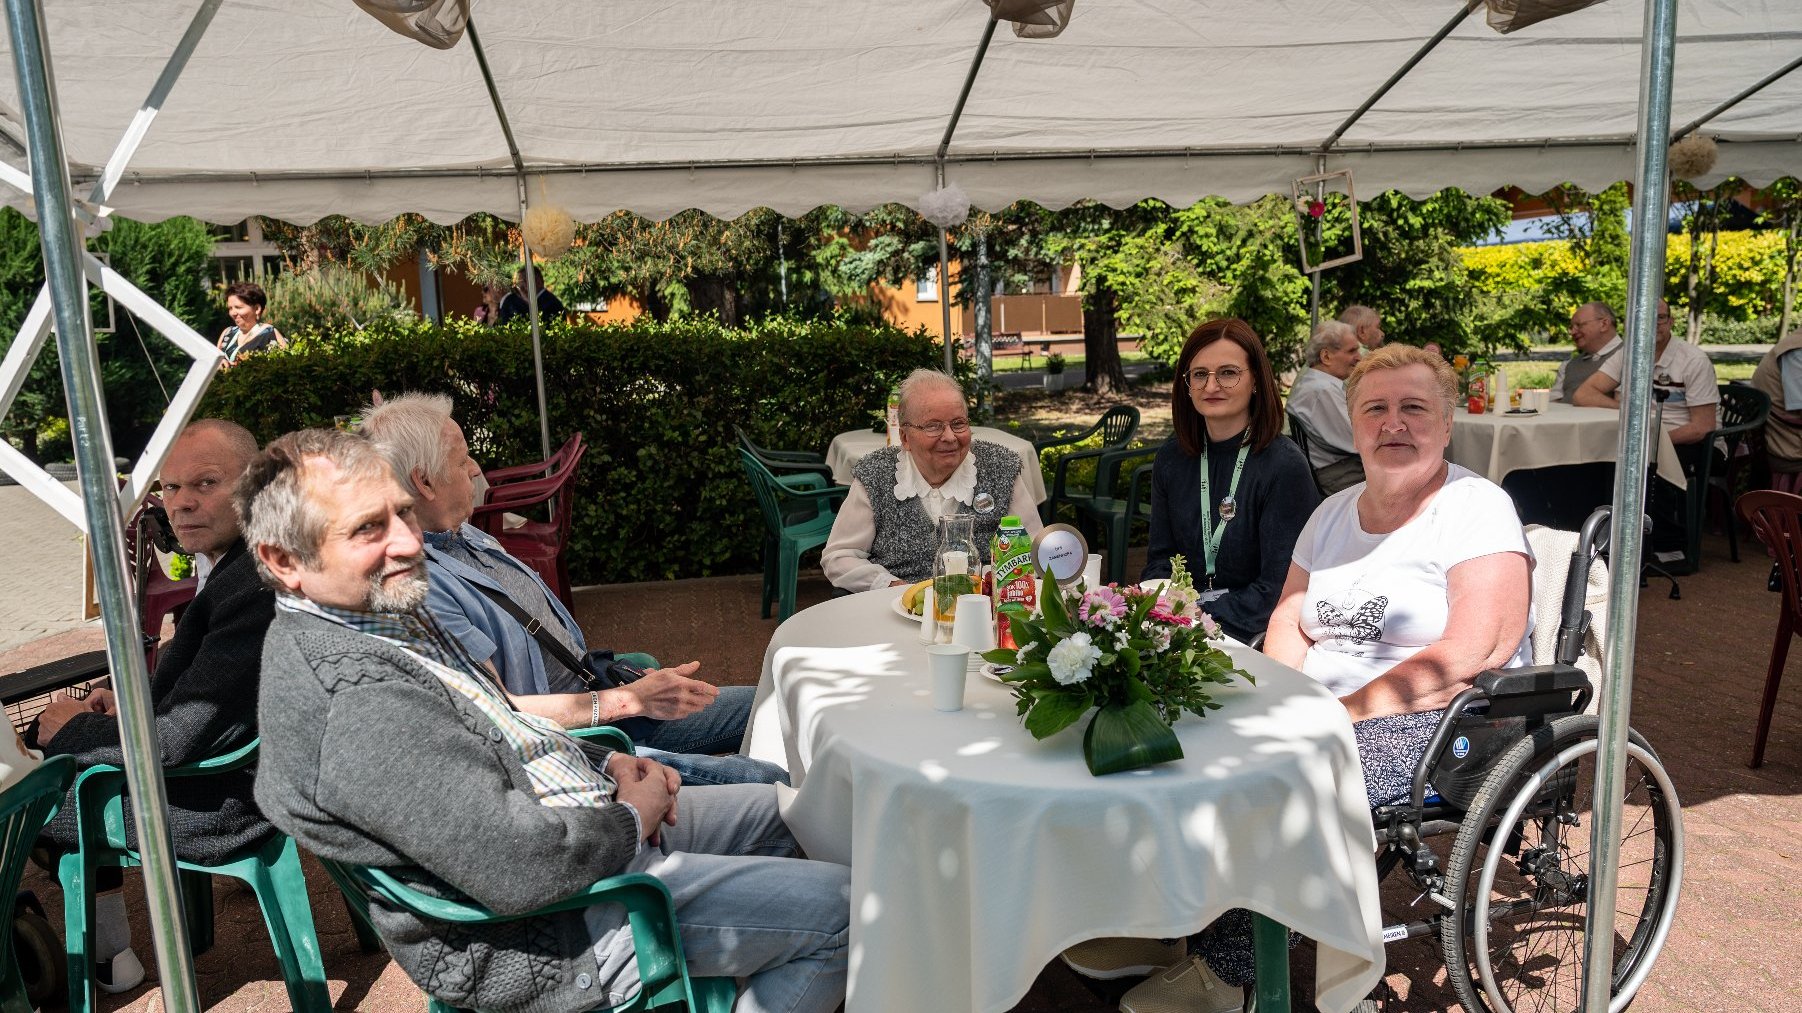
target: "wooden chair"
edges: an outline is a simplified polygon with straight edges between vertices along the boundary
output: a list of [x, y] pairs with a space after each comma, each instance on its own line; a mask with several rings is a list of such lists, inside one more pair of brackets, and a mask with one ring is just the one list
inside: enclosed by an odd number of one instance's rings
[[1781, 585], [1782, 601], [1748, 767], [1761, 767], [1778, 690], [1792, 637], [1802, 630], [1802, 496], [1768, 490], [1755, 490], [1739, 497], [1735, 510], [1775, 558]]
[[[573, 606], [567, 567], [566, 549], [573, 518], [574, 495], [572, 482], [586, 450], [577, 436], [573, 450], [560, 469], [543, 477], [517, 480], [490, 490], [487, 500], [473, 511], [471, 523], [496, 538], [505, 550], [538, 572], [566, 606]], [[551, 504], [548, 520], [527, 522], [518, 528], [503, 528], [503, 514], [528, 511], [547, 502]]]

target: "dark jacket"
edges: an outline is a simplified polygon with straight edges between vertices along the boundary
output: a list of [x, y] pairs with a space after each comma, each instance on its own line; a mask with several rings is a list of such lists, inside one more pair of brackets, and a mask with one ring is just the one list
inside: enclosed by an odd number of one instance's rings
[[[498, 313], [498, 323], [504, 325], [515, 319], [529, 317], [529, 305], [525, 297], [516, 290], [510, 290], [501, 302]], [[557, 296], [546, 288], [539, 288], [537, 300], [540, 319], [560, 316], [566, 313], [566, 307]]]
[[[173, 638], [161, 650], [150, 684], [164, 766], [177, 766], [202, 760], [240, 747], [256, 736], [256, 706], [263, 641], [273, 615], [274, 595], [261, 582], [242, 540], [229, 547], [178, 623]], [[253, 772], [247, 769], [215, 776], [168, 781], [169, 823], [178, 857], [210, 865], [243, 848], [262, 843], [274, 830], [253, 804]], [[71, 754], [82, 768], [100, 764], [122, 765], [119, 725], [114, 715], [83, 713], [73, 717], [42, 747], [46, 754]], [[75, 845], [73, 800], [69, 800], [45, 831], [52, 841], [67, 849]], [[135, 849], [136, 836], [127, 801], [127, 838]]]
[[[627, 805], [553, 807], [539, 804], [527, 773], [492, 721], [451, 690], [418, 659], [397, 647], [309, 614], [278, 610], [264, 649], [260, 713], [263, 736], [256, 785], [257, 803], [302, 847], [328, 859], [388, 869], [431, 893], [461, 893], [502, 915], [523, 915], [623, 870], [638, 845], [637, 822]], [[424, 990], [458, 1007], [544, 1013], [591, 1009], [605, 999], [592, 986], [599, 970], [581, 910], [496, 925], [452, 927], [430, 922], [374, 902], [371, 919], [397, 962]], [[603, 767], [610, 751], [585, 745], [592, 763]]]
[[[1213, 586], [1228, 589], [1224, 596], [1202, 607], [1234, 637], [1247, 642], [1265, 631], [1287, 574], [1296, 540], [1320, 500], [1310, 465], [1295, 443], [1280, 435], [1262, 450], [1248, 455], [1235, 498], [1236, 514], [1222, 535]], [[1201, 540], [1199, 458], [1187, 456], [1174, 436], [1158, 452], [1154, 461], [1148, 558], [1141, 580], [1171, 575], [1170, 556], [1181, 553], [1198, 589], [1204, 587], [1205, 559]], [[1240, 440], [1212, 444], [1209, 452], [1212, 523], [1219, 527], [1218, 503], [1228, 490]]]

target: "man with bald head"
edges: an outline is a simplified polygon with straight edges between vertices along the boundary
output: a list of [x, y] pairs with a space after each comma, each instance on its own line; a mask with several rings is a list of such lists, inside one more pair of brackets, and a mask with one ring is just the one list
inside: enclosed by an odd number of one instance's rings
[[1381, 347], [1385, 339], [1385, 333], [1382, 328], [1380, 314], [1375, 310], [1367, 306], [1353, 304], [1345, 308], [1339, 316], [1339, 321], [1353, 328], [1359, 343], [1366, 353], [1374, 351]]
[[[181, 547], [212, 564], [209, 578], [183, 614], [172, 639], [159, 651], [150, 687], [164, 766], [188, 764], [238, 748], [254, 739], [262, 641], [274, 614], [274, 594], [261, 583], [241, 535], [231, 491], [259, 448], [252, 434], [235, 423], [211, 419], [194, 422], [177, 438], [160, 472], [163, 502]], [[168, 783], [169, 824], [179, 858], [211, 864], [265, 839], [273, 829], [253, 803], [253, 772], [246, 770], [216, 776], [178, 779]], [[46, 754], [73, 754], [79, 767], [123, 763], [113, 692], [102, 689], [76, 700], [62, 693], [48, 705], [29, 734]], [[133, 953], [121, 895], [116, 889], [96, 897], [96, 983], [108, 992], [135, 988], [145, 972]], [[44, 833], [60, 848], [74, 849], [74, 803], [66, 802]], [[128, 814], [125, 824], [128, 840], [135, 849], [135, 829]]]
[[1622, 345], [1617, 329], [1616, 316], [1609, 306], [1602, 302], [1590, 302], [1582, 305], [1574, 312], [1569, 327], [1569, 333], [1576, 348], [1574, 356], [1560, 364], [1551, 391], [1551, 399], [1575, 404], [1575, 395], [1604, 364], [1618, 355]]

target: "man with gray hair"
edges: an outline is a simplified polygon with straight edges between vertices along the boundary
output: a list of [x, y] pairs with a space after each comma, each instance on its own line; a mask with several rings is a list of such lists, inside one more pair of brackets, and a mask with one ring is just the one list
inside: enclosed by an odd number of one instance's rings
[[1380, 314], [1368, 306], [1354, 304], [1345, 308], [1339, 316], [1339, 321], [1352, 327], [1361, 346], [1367, 351], [1374, 351], [1384, 344], [1385, 334], [1382, 328]]
[[1308, 367], [1297, 379], [1290, 392], [1287, 405], [1291, 418], [1304, 432], [1310, 463], [1322, 493], [1327, 496], [1365, 480], [1362, 462], [1355, 451], [1344, 382], [1358, 363], [1360, 344], [1353, 326], [1339, 321], [1322, 321], [1315, 329], [1305, 351]]
[[424, 607], [427, 585], [424, 548], [412, 500], [381, 453], [365, 439], [331, 430], [307, 430], [278, 438], [247, 470], [234, 495], [259, 571], [276, 594], [276, 615], [264, 644], [256, 800], [273, 823], [324, 859], [385, 869], [436, 894], [461, 894], [514, 922], [450, 927], [378, 904], [374, 926], [397, 963], [434, 998], [462, 1008], [571, 1010], [621, 1004], [640, 989], [631, 928], [616, 904], [530, 915], [618, 873], [648, 873], [669, 889], [690, 974], [745, 979], [736, 1010], [828, 1013], [844, 1000], [848, 950], [848, 868], [792, 858], [799, 850], [777, 811], [775, 787], [758, 784], [681, 788], [676, 774], [655, 761], [575, 739], [556, 722], [512, 708], [502, 686]]
[[442, 394], [406, 393], [364, 409], [360, 431], [386, 455], [414, 501], [414, 513], [423, 528], [429, 589], [426, 604], [437, 620], [478, 662], [491, 666], [520, 708], [573, 727], [613, 724], [692, 784], [787, 781], [781, 768], [737, 754], [755, 694], [753, 686], [717, 687], [695, 678], [700, 662], [645, 671], [606, 652], [590, 652], [579, 625], [534, 569], [511, 555], [491, 536], [467, 522], [475, 509], [473, 479], [480, 474], [452, 412], [452, 399]]
[[1572, 358], [1560, 363], [1550, 394], [1552, 400], [1574, 403], [1576, 393], [1609, 360], [1618, 355], [1624, 343], [1618, 335], [1615, 313], [1604, 302], [1589, 302], [1580, 306], [1573, 314], [1569, 327], [1569, 333], [1577, 349]]

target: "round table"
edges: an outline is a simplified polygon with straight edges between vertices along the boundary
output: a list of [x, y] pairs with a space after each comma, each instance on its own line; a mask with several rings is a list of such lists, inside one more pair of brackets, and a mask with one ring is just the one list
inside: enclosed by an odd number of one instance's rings
[[[1521, 416], [1498, 413], [1471, 415], [1461, 409], [1456, 410], [1447, 458], [1499, 484], [1511, 471], [1617, 461], [1620, 421], [1618, 409], [1576, 406], [1555, 402], [1538, 414]], [[1656, 459], [1658, 476], [1682, 489], [1687, 484], [1680, 460], [1666, 431], [1659, 429]]]
[[[826, 453], [826, 462], [837, 484], [850, 485], [853, 477], [852, 470], [863, 457], [888, 445], [886, 433], [872, 431], [866, 428], [842, 433], [834, 437]], [[1036, 449], [1030, 441], [1006, 431], [989, 427], [975, 426], [972, 430], [972, 438], [996, 444], [1015, 452], [1022, 459], [1024, 482], [1035, 503], [1043, 503], [1048, 496]]]
[[1186, 758], [1148, 769], [1098, 778], [1089, 774], [1079, 752], [1083, 723], [1040, 742], [1021, 728], [1009, 690], [973, 674], [961, 713], [932, 710], [918, 625], [892, 611], [901, 589], [881, 589], [832, 600], [794, 615], [777, 630], [768, 649], [744, 751], [787, 767], [797, 788], [783, 791], [785, 819], [811, 857], [849, 864], [852, 870], [849, 1011], [1006, 1010], [1017, 1004], [1046, 964], [1067, 946], [1097, 936], [1177, 937], [1195, 932], [1231, 907], [1247, 907], [1320, 941], [1316, 992], [1322, 1010], [1350, 1010], [1381, 977], [1383, 969], [1373, 832], [1349, 720], [1344, 708], [1316, 682], [1245, 647], [1233, 646], [1234, 660], [1258, 679], [1220, 692], [1223, 708], [1202, 719], [1186, 715], [1176, 726]]

